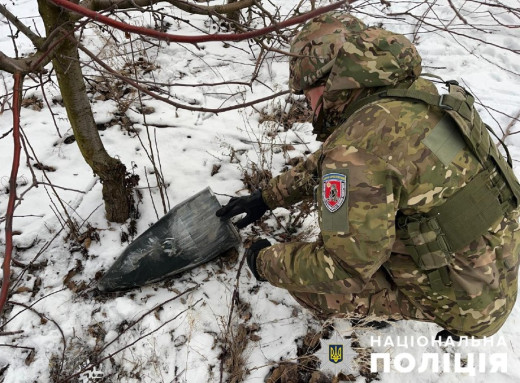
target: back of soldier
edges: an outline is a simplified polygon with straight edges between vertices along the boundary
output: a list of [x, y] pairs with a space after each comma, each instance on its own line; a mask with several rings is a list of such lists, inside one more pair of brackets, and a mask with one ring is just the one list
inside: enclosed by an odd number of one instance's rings
[[[399, 198], [395, 203], [398, 216], [413, 220], [441, 205], [484, 169], [464, 141], [458, 127], [444, 111], [419, 101], [396, 99], [384, 99], [364, 106], [358, 110], [330, 136], [323, 146], [324, 155], [339, 146], [350, 147], [367, 150], [384, 160], [395, 173], [393, 176], [400, 189]], [[400, 237], [404, 235], [399, 226], [405, 220], [396, 219], [396, 238], [391, 258], [383, 265], [398, 288], [426, 318], [435, 322], [455, 334], [471, 334], [475, 336], [491, 335], [499, 329], [507, 317], [516, 299], [518, 256], [520, 241], [520, 232], [518, 228], [518, 214], [515, 210], [483, 236], [478, 237], [462, 250], [449, 254], [449, 264], [438, 267], [430, 267], [424, 271], [411, 256]], [[427, 80], [418, 79], [410, 88], [437, 94], [435, 86]], [[420, 244], [433, 240], [421, 232], [415, 240]], [[367, 172], [372, 171], [367, 163]]]

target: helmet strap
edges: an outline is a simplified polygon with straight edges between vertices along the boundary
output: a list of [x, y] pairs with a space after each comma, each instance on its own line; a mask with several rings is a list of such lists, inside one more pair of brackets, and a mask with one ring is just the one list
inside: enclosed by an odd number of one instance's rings
[[323, 100], [323, 96], [321, 96], [318, 101], [316, 108], [320, 108], [318, 114], [313, 114], [313, 119], [312, 123], [313, 127], [313, 133], [317, 135], [317, 139], [321, 141], [324, 134], [328, 135], [326, 131], [326, 119], [324, 109]]

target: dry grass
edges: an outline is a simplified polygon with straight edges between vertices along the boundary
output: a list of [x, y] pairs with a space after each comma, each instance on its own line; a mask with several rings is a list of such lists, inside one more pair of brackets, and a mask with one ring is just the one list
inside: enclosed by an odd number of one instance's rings
[[[289, 96], [286, 100], [284, 104], [275, 104], [270, 108], [264, 108], [260, 113], [259, 123], [261, 124], [267, 122], [274, 122], [283, 126], [285, 132], [286, 131], [292, 128], [293, 124], [298, 123], [302, 123], [312, 121], [312, 110], [308, 107], [304, 98], [297, 96]], [[286, 112], [287, 106], [288, 104], [288, 109]]]

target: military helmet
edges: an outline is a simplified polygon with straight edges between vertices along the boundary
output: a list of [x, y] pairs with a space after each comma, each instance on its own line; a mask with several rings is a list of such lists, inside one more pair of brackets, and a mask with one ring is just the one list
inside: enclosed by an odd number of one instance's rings
[[298, 55], [290, 58], [290, 87], [296, 93], [300, 94], [305, 90], [316, 86], [322, 82], [326, 82], [328, 90], [342, 90], [393, 85], [405, 79], [418, 77], [421, 72], [421, 58], [414, 46], [407, 38], [402, 35], [379, 28], [368, 28], [362, 21], [347, 13], [335, 11], [321, 15], [306, 24], [294, 39], [291, 46], [291, 54]]

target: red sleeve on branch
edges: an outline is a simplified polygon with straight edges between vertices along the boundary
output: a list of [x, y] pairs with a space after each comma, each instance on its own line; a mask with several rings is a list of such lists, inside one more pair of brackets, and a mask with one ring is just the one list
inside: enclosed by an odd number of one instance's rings
[[274, 24], [268, 27], [248, 32], [237, 34], [219, 34], [190, 36], [169, 34], [151, 29], [132, 25], [115, 20], [96, 12], [66, 0], [49, 0], [51, 3], [92, 19], [126, 32], [136, 33], [140, 35], [144, 35], [171, 42], [188, 43], [199, 43], [213, 41], [239, 41], [263, 35], [282, 28], [301, 23], [307, 20], [340, 7], [345, 4], [354, 2], [356, 0], [343, 0], [290, 19], [280, 23]]
[[11, 174], [9, 184], [9, 199], [6, 213], [5, 228], [6, 242], [3, 266], [3, 278], [0, 296], [0, 313], [2, 313], [8, 297], [9, 284], [10, 280], [10, 266], [13, 247], [12, 234], [12, 225], [14, 210], [16, 199], [16, 182], [20, 159], [21, 148], [19, 127], [20, 125], [20, 103], [22, 76], [20, 72], [16, 72], [14, 75], [13, 100], [13, 104], [12, 108], [13, 114], [13, 130], [14, 150]]

